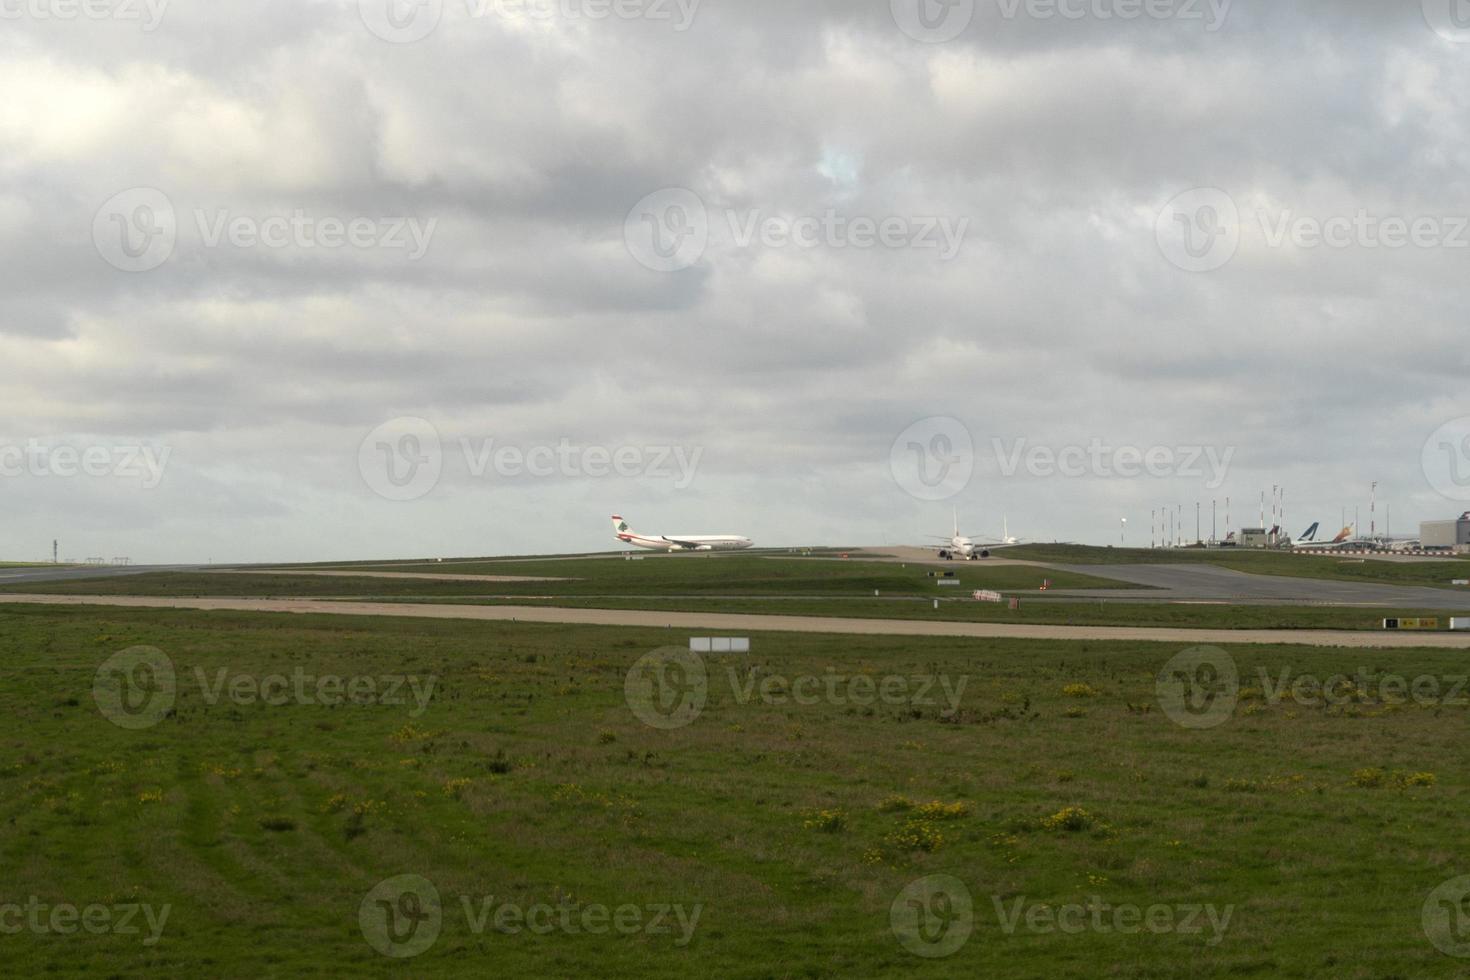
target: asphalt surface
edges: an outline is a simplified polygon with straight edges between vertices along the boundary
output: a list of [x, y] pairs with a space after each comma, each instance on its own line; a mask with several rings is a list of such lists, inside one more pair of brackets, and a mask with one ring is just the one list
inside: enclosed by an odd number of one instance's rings
[[[1142, 602], [1215, 602], [1239, 604], [1310, 604], [1339, 606], [1470, 611], [1470, 588], [1459, 591], [1436, 588], [1255, 575], [1207, 564], [1119, 565], [1048, 565], [1059, 570], [1109, 578], [1145, 587], [1139, 590], [1052, 590], [1049, 598], [1085, 598]], [[1446, 573], [1446, 583], [1459, 570], [1451, 567]]]
[[339, 602], [308, 600], [18, 595], [0, 595], [0, 603], [306, 614], [616, 626], [737, 634], [775, 632], [881, 636], [1162, 642], [1176, 644], [1284, 645], [1368, 649], [1403, 648], [1446, 648], [1470, 650], [1470, 633], [1382, 633], [1311, 630], [1242, 630], [983, 624], [897, 620], [629, 611], [527, 607]]
[[159, 566], [40, 566], [25, 568], [0, 568], [0, 585], [45, 582], [55, 582], [122, 577], [159, 572], [183, 572], [200, 570], [201, 566], [175, 565]]

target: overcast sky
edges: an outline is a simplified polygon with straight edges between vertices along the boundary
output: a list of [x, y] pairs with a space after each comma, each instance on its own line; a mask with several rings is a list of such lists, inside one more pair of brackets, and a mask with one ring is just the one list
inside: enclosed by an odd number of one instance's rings
[[1192, 538], [1195, 502], [1254, 525], [1262, 492], [1284, 485], [1287, 528], [1369, 514], [1370, 484], [1379, 481], [1379, 532], [1391, 506], [1395, 534], [1470, 509], [1470, 358], [1465, 314], [1470, 265], [1470, 13], [1446, 0], [1250, 0], [421, 0], [0, 0], [0, 559], [101, 557], [163, 562], [504, 554], [612, 548], [608, 514], [623, 513], [640, 532], [743, 533], [770, 545], [894, 543], [947, 532], [956, 507], [966, 532], [1096, 542], [1148, 543], [1152, 509], [1180, 504]]

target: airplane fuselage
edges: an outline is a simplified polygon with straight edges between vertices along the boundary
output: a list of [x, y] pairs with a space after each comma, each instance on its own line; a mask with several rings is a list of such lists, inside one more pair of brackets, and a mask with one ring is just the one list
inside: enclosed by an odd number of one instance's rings
[[616, 537], [625, 544], [644, 549], [671, 552], [704, 552], [746, 550], [754, 546], [751, 538], [737, 535], [644, 535], [633, 532], [621, 517], [615, 516], [613, 520]]
[[940, 548], [940, 557], [947, 560], [959, 559], [964, 560], [977, 560], [989, 557], [989, 551], [982, 548], [974, 543], [971, 538], [960, 536], [955, 536], [950, 541], [948, 546]]

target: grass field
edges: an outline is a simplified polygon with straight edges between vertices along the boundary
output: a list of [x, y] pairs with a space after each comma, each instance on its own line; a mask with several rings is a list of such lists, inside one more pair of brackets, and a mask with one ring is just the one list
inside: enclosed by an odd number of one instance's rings
[[1294, 554], [1243, 549], [1122, 549], [1069, 545], [1027, 545], [1005, 551], [1005, 557], [1023, 560], [1099, 566], [1099, 574], [1106, 574], [1101, 567], [1111, 564], [1211, 564], [1253, 574], [1413, 586], [1453, 587], [1452, 580], [1470, 578], [1470, 558], [1462, 557], [1420, 561], [1391, 561], [1321, 555]]
[[[0, 707], [7, 719], [0, 782], [5, 903], [97, 907], [98, 935], [41, 924], [0, 936], [0, 954], [10, 975], [621, 976], [1389, 977], [1463, 976], [1465, 964], [1436, 950], [1420, 920], [1433, 889], [1470, 870], [1461, 839], [1469, 794], [1461, 654], [1411, 651], [1355, 655], [1290, 647], [1231, 649], [1243, 688], [1216, 728], [1183, 728], [1155, 679], [1177, 649], [1138, 644], [917, 641], [758, 634], [749, 658], [711, 657], [698, 716], [658, 713], [628, 691], [630, 671], [650, 650], [687, 639], [664, 631], [239, 614], [49, 609], [0, 610]], [[263, 704], [254, 685], [299, 669], [314, 678], [369, 679], [360, 704], [323, 705], [320, 687]], [[1370, 674], [1336, 707], [1270, 695], [1295, 676], [1351, 673], [1362, 664]], [[104, 662], [140, 645], [156, 648], [178, 678], [173, 696], [156, 674], [101, 672]], [[392, 960], [373, 950], [390, 910], [410, 953], [439, 930], [416, 959]], [[1406, 704], [1380, 672], [1439, 681]], [[951, 952], [966, 920], [954, 881], [973, 899], [973, 935]], [[697, 678], [671, 670], [669, 692], [691, 699]], [[104, 927], [129, 907], [143, 907], [128, 935]], [[405, 893], [403, 874], [432, 881], [439, 906], [419, 883]], [[1135, 911], [1156, 927], [1124, 935]], [[1058, 914], [1081, 931], [1047, 928]], [[927, 929], [915, 935], [913, 899]]]

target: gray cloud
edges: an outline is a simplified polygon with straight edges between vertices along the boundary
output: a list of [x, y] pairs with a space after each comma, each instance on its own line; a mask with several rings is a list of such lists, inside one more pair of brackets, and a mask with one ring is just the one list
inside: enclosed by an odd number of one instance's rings
[[[511, 552], [607, 547], [604, 515], [620, 509], [649, 527], [743, 531], [769, 543], [895, 541], [945, 529], [955, 504], [975, 531], [998, 533], [1002, 516], [1027, 537], [1111, 541], [1126, 514], [1137, 534], [1154, 508], [1232, 496], [1239, 525], [1264, 486], [1289, 486], [1289, 523], [1332, 522], [1379, 481], [1400, 529], [1468, 506], [1433, 492], [1420, 461], [1426, 439], [1442, 423], [1463, 414], [1463, 248], [1272, 245], [1279, 221], [1470, 216], [1470, 134], [1464, 122], [1470, 48], [1435, 34], [1418, 4], [1236, 1], [1218, 31], [1185, 19], [1035, 18], [988, 0], [954, 41], [924, 45], [900, 31], [886, 2], [704, 0], [686, 32], [654, 19], [470, 17], [464, 0], [448, 0], [439, 28], [415, 44], [388, 44], [366, 28], [356, 2], [172, 2], [153, 32], [123, 21], [7, 20], [0, 48], [0, 338], [0, 443], [154, 444], [173, 450], [165, 482], [151, 490], [110, 478], [0, 477], [13, 518], [0, 533], [0, 557], [37, 558], [62, 534], [75, 552], [162, 561]], [[1224, 486], [1198, 480], [1005, 477], [993, 456], [992, 439], [1036, 445], [1206, 446], [1237, 451]], [[692, 486], [656, 476], [508, 478], [466, 471], [458, 440], [514, 446], [675, 446], [704, 452]], [[900, 431], [935, 414], [963, 420], [980, 450], [975, 481], [952, 502], [917, 502], [893, 481], [888, 455]], [[359, 474], [358, 447], [373, 428], [402, 415], [431, 420], [450, 457], [436, 490], [411, 504], [380, 499]], [[306, 221], [434, 222], [423, 257], [392, 247], [209, 245], [202, 231], [240, 217], [254, 226], [299, 215]], [[1172, 265], [1155, 229], [1162, 208], [1181, 191], [1223, 189], [1240, 211], [1240, 247], [1222, 268], [1191, 273]], [[164, 192], [178, 220], [177, 245], [151, 272], [120, 272], [93, 238], [99, 207], [136, 186]], [[625, 219], [645, 196], [676, 186], [696, 192], [709, 222], [709, 244], [680, 271], [651, 271], [625, 243]], [[782, 231], [827, 217], [966, 223], [958, 255], [820, 239], [809, 246], [740, 241], [764, 220]]]

